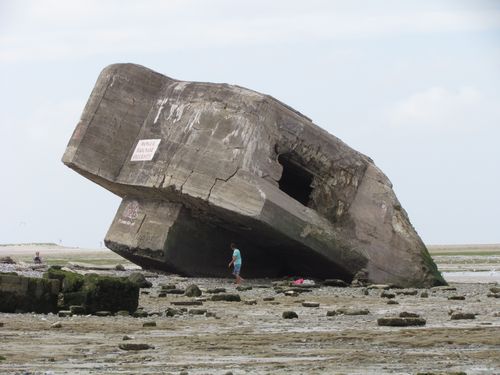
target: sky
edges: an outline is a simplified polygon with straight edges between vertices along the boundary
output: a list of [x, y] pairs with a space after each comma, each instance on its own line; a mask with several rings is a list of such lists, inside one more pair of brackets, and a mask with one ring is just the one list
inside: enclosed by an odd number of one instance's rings
[[100, 71], [108, 64], [130, 62], [140, 64], [176, 79], [236, 84], [270, 95], [290, 105], [357, 150], [371, 157], [393, 183], [394, 190], [420, 236], [428, 244], [500, 243], [500, 2], [473, 0], [362, 1], [224, 0], [152, 0], [144, 1], [52, 0], [24, 1], [0, 0], [0, 136], [1, 184], [0, 243], [56, 242], [69, 246], [100, 247], [121, 199], [62, 165], [61, 158]]

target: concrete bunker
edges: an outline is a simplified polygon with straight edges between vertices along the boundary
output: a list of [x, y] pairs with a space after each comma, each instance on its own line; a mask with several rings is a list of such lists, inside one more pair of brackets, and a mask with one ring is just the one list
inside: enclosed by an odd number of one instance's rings
[[308, 206], [312, 189], [313, 174], [304, 167], [294, 160], [291, 153], [285, 153], [278, 156], [278, 161], [283, 168], [283, 171], [280, 180], [278, 181], [280, 190], [299, 202], [304, 206]]

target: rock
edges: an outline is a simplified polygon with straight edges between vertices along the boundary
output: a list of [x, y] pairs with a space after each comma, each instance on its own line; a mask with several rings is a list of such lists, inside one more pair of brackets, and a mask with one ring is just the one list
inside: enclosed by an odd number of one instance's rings
[[395, 291], [395, 294], [400, 295], [414, 296], [418, 294], [418, 290], [414, 289], [401, 289], [403, 290], [399, 290]]
[[335, 316], [337, 315], [337, 311], [335, 310], [331, 310], [327, 311], [326, 317], [327, 316]]
[[349, 285], [349, 284], [342, 280], [338, 279], [327, 279], [322, 282], [322, 284], [325, 286], [338, 287], [348, 287]]
[[190, 300], [188, 301], [172, 301], [171, 303], [172, 305], [183, 306], [199, 306], [203, 305], [203, 303], [202, 301]]
[[132, 340], [133, 338], [133, 337], [126, 335], [124, 336], [123, 336], [122, 340], [125, 341]]
[[212, 317], [217, 319], [218, 318], [216, 314], [217, 313], [211, 312], [206, 312], [205, 316], [208, 318], [208, 317]]
[[188, 297], [198, 297], [202, 295], [202, 293], [198, 286], [194, 284], [190, 284], [186, 289], [184, 294]]
[[116, 312], [115, 315], [118, 316], [130, 316], [130, 315], [129, 311], [125, 310], [120, 310]]
[[117, 346], [120, 348], [120, 349], [128, 351], [138, 351], [143, 350], [154, 349], [154, 346], [148, 345], [150, 344], [134, 343], [122, 343]]
[[488, 292], [487, 297], [492, 298], [500, 298], [500, 293], [489, 293]]
[[53, 323], [50, 327], [53, 328], [57, 328], [55, 329], [62, 328], [62, 323], [58, 321], [58, 322]]
[[[70, 312], [73, 314], [78, 315], [82, 315], [86, 313], [85, 309], [83, 306], [79, 305], [71, 305], [69, 308]], [[128, 316], [128, 311], [127, 314]]]
[[71, 311], [65, 310], [60, 310], [57, 315], [59, 316], [57, 317], [71, 317], [73, 315]]
[[[65, 165], [124, 198], [105, 238], [106, 247], [142, 266], [190, 276], [227, 276], [226, 254], [221, 250], [231, 241], [251, 244], [245, 258], [252, 266], [245, 271], [248, 277], [274, 277], [287, 273], [307, 277], [351, 279], [362, 269], [369, 270], [365, 278], [373, 283], [394, 283], [406, 286], [429, 286], [445, 283], [437, 268], [396, 197], [389, 180], [370, 158], [354, 150], [313, 123], [310, 119], [270, 96], [233, 85], [179, 81], [134, 64], [114, 64], [102, 71], [63, 157]], [[294, 255], [293, 262], [281, 262], [283, 248]]]
[[93, 314], [96, 316], [103, 317], [111, 316], [112, 314], [112, 312], [110, 311], [97, 311]]
[[226, 289], [224, 288], [213, 288], [211, 289], [207, 289], [206, 293], [213, 294], [226, 293]]
[[500, 287], [492, 287], [489, 289], [491, 293], [497, 294], [500, 293]]
[[386, 290], [390, 289], [390, 285], [384, 284], [372, 284], [367, 286], [367, 289], [371, 289]]
[[[496, 312], [492, 315], [495, 317], [500, 317], [500, 312]], [[1, 324], [0, 326], [1, 328]]]
[[455, 312], [451, 314], [451, 320], [455, 320], [470, 319], [475, 319], [475, 314], [471, 313], [457, 312]]
[[384, 291], [380, 294], [380, 297], [385, 298], [391, 299], [395, 298], [396, 295], [393, 293], [391, 293]]
[[395, 300], [391, 299], [387, 301], [387, 304], [390, 305], [395, 305], [399, 304], [399, 302]]
[[132, 316], [136, 318], [143, 318], [148, 317], [148, 313], [145, 311], [139, 309], [134, 312], [133, 312]]
[[449, 295], [448, 300], [465, 300], [465, 296], [459, 295], [455, 295], [454, 296], [450, 296]]
[[168, 307], [165, 311], [165, 316], [169, 317], [173, 317], [177, 315], [181, 315], [182, 313], [179, 309], [175, 309]]
[[345, 308], [341, 308], [336, 310], [336, 315], [346, 315], [350, 316], [363, 315], [367, 315], [370, 313], [368, 309], [359, 309]]
[[282, 313], [282, 317], [285, 319], [293, 319], [298, 318], [298, 316], [296, 312], [292, 311], [285, 311]]
[[159, 284], [159, 286], [161, 289], [162, 290], [166, 290], [177, 289], [177, 288], [176, 284]]
[[377, 319], [377, 324], [380, 326], [395, 326], [399, 327], [414, 326], [421, 326], [426, 324], [426, 320], [422, 318], [412, 317], [387, 317], [385, 318], [381, 318]]
[[245, 300], [244, 303], [246, 305], [255, 305], [257, 304], [257, 300], [253, 299], [251, 300]]
[[9, 256], [3, 256], [5, 257], [0, 257], [0, 263], [7, 264], [16, 264], [16, 262]]
[[268, 296], [270, 297], [263, 297], [263, 301], [273, 301], [276, 299], [273, 297]]
[[239, 291], [246, 291], [254, 289], [251, 287], [253, 286], [246, 286], [240, 285], [236, 287], [236, 290]]
[[310, 302], [306, 301], [302, 303], [302, 306], [305, 307], [319, 307], [320, 305], [320, 303], [316, 302]]
[[428, 292], [424, 291], [422, 293], [421, 291], [420, 297], [423, 298], [428, 298], [429, 296]]
[[241, 298], [239, 294], [221, 293], [220, 294], [216, 294], [211, 297], [211, 301], [221, 301], [236, 302], [240, 302], [241, 300]]
[[122, 264], [118, 264], [115, 266], [115, 270], [118, 271], [125, 271], [125, 267]]
[[145, 327], [156, 327], [157, 325], [155, 321], [147, 321], [149, 322], [144, 322], [142, 326]]
[[292, 290], [288, 290], [283, 293], [287, 296], [296, 297], [299, 295], [296, 291]]
[[167, 290], [162, 290], [162, 293], [167, 294], [174, 294], [178, 295], [185, 294], [185, 290], [181, 289], [169, 289]]
[[193, 315], [204, 315], [208, 312], [207, 311], [206, 309], [190, 309], [188, 312], [188, 314]]
[[408, 312], [404, 311], [399, 314], [399, 317], [404, 318], [410, 317], [411, 319], [411, 317], [416, 318], [420, 317], [420, 315], [416, 313]]
[[456, 287], [448, 286], [444, 285], [446, 286], [435, 286], [431, 288], [434, 292], [434, 290], [439, 291], [456, 291]]
[[0, 327], [4, 327], [4, 322], [0, 322]]
[[139, 288], [148, 288], [152, 287], [152, 283], [146, 279], [144, 275], [142, 273], [138, 272], [134, 272], [128, 276], [128, 279], [132, 282], [136, 284]]
[[[305, 293], [312, 292], [312, 289], [306, 288], [307, 287], [302, 287], [294, 286], [296, 287], [287, 288], [280, 291], [278, 292], [283, 293], [289, 292], [291, 291], [297, 293]], [[278, 293], [277, 289], [276, 292]]]

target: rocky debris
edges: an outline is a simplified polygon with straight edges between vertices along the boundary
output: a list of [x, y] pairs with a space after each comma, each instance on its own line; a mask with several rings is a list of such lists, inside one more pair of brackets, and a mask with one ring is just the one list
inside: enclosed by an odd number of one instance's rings
[[306, 302], [302, 302], [302, 306], [305, 307], [309, 307], [313, 308], [321, 306], [320, 305], [320, 303], [316, 302], [304, 301]]
[[148, 313], [145, 311], [141, 309], [139, 309], [132, 313], [132, 316], [135, 318], [144, 318], [148, 317]]
[[380, 326], [393, 326], [397, 327], [416, 326], [422, 326], [426, 324], [426, 320], [422, 318], [418, 317], [385, 317], [377, 319], [377, 324]]
[[60, 288], [60, 282], [57, 280], [51, 280], [27, 277], [9, 274], [0, 274], [0, 312], [12, 313], [19, 312], [54, 313], [58, 311], [58, 295]]
[[470, 319], [475, 319], [475, 314], [471, 313], [457, 312], [453, 312], [451, 315], [451, 320], [455, 320]]
[[273, 301], [276, 299], [273, 297], [267, 296], [269, 297], [263, 297], [262, 300], [265, 301]]
[[207, 288], [206, 293], [211, 294], [213, 294], [226, 293], [226, 289], [224, 288], [210, 288], [212, 289], [208, 289]]
[[176, 284], [171, 284], [173, 283], [168, 284], [162, 283], [157, 286], [159, 286], [161, 290], [166, 290], [177, 289], [177, 288]]
[[296, 287], [292, 287], [284, 289], [281, 290], [280, 293], [293, 292], [300, 294], [301, 293], [305, 293], [312, 292], [312, 289], [310, 289], [306, 287], [302, 287], [294, 286]]
[[492, 287], [489, 289], [491, 293], [497, 294], [500, 293], [500, 287]]
[[156, 321], [147, 321], [142, 324], [143, 327], [156, 327], [157, 325]]
[[[69, 306], [70, 313], [77, 315], [81, 315], [85, 314], [85, 309], [83, 306], [79, 305], [73, 305]], [[127, 313], [128, 315], [128, 312]]]
[[211, 312], [206, 312], [205, 316], [208, 318], [210, 317], [218, 319], [220, 318], [215, 314], [217, 313]]
[[388, 292], [386, 291], [382, 291], [380, 295], [380, 297], [385, 298], [391, 299], [395, 298], [396, 295], [393, 293]]
[[146, 279], [146, 278], [142, 273], [138, 272], [134, 272], [128, 276], [128, 279], [132, 282], [136, 284], [139, 288], [148, 288], [152, 287], [152, 283]]
[[428, 292], [427, 291], [423, 291], [422, 293], [421, 291], [420, 297], [423, 298], [428, 298], [429, 296]]
[[[66, 166], [124, 198], [104, 241], [107, 247], [141, 266], [184, 275], [221, 277], [227, 274], [226, 254], [220, 250], [233, 240], [244, 249], [246, 261], [255, 265], [246, 270], [248, 277], [274, 277], [286, 274], [306, 277], [354, 279], [358, 282], [391, 283], [406, 286], [428, 286], [445, 283], [437, 268], [396, 197], [390, 181], [368, 157], [354, 150], [313, 123], [310, 119], [272, 97], [240, 87], [225, 84], [182, 82], [134, 64], [116, 64], [103, 69], [63, 156]], [[285, 248], [291, 262], [281, 262]], [[361, 269], [365, 270], [365, 277], [354, 277]]]
[[115, 266], [115, 270], [118, 271], [125, 271], [125, 267], [122, 264], [118, 264]]
[[488, 293], [487, 296], [489, 298], [500, 298], [500, 293]]
[[198, 297], [202, 295], [202, 292], [198, 286], [194, 284], [190, 284], [186, 289], [184, 293], [185, 296], [190, 297]]
[[368, 271], [364, 268], [362, 268], [355, 273], [353, 279], [351, 283], [351, 286], [355, 287], [359, 287], [366, 286], [370, 284], [370, 281], [368, 277]]
[[324, 286], [339, 287], [348, 287], [349, 285], [348, 283], [343, 280], [337, 279], [327, 279], [322, 282], [323, 287]]
[[257, 304], [257, 300], [255, 299], [251, 299], [253, 300], [247, 300], [243, 301], [245, 305], [255, 305]]
[[221, 294], [215, 294], [211, 297], [211, 301], [221, 301], [236, 302], [240, 302], [241, 300], [241, 298], [239, 294], [223, 293], [219, 293]]
[[[190, 300], [186, 301], [172, 301], [171, 303], [172, 305], [181, 306], [198, 306], [203, 305], [203, 302], [201, 301], [193, 300]], [[224, 299], [219, 299], [222, 300]]]
[[3, 327], [4, 326], [4, 322], [0, 322], [0, 327]]
[[299, 293], [293, 290], [288, 290], [283, 292], [285, 296], [296, 297], [300, 294]]
[[97, 311], [93, 314], [96, 316], [103, 317], [111, 316], [114, 314], [110, 311], [103, 310], [101, 311]]
[[0, 257], [0, 263], [7, 264], [16, 264], [16, 262], [9, 256], [3, 256], [5, 257]]
[[253, 289], [252, 286], [251, 286], [240, 285], [236, 287], [236, 290], [239, 291], [248, 291]]
[[372, 284], [365, 287], [369, 290], [373, 289], [382, 290], [386, 290], [390, 289], [390, 285], [384, 284]]
[[449, 286], [443, 285], [445, 286], [440, 285], [442, 286], [435, 286], [430, 289], [433, 291], [455, 291], [457, 290], [456, 287]]
[[181, 295], [185, 294], [185, 290], [176, 288], [174, 289], [172, 289], [162, 290], [160, 294], [165, 294], [163, 295], [170, 294]]
[[[500, 312], [496, 312], [492, 315], [495, 317], [500, 317]], [[0, 326], [1, 328], [1, 324]]]
[[128, 316], [130, 315], [129, 311], [125, 310], [120, 310], [116, 312], [115, 315], [118, 316]]
[[294, 319], [298, 318], [298, 316], [296, 312], [292, 311], [285, 311], [282, 313], [282, 317], [285, 319]]
[[396, 290], [395, 293], [397, 295], [414, 296], [418, 294], [418, 290], [414, 289], [403, 289], [399, 290]]
[[53, 323], [50, 327], [53, 328], [57, 329], [62, 328], [62, 323], [58, 321], [58, 322]]
[[57, 317], [71, 317], [73, 315], [72, 311], [68, 310], [60, 310], [57, 315], [59, 316]]
[[404, 311], [399, 314], [399, 317], [404, 318], [416, 318], [420, 317], [420, 315], [416, 313], [408, 312]]
[[193, 315], [205, 315], [207, 313], [207, 309], [190, 309], [188, 312], [188, 314]]
[[399, 302], [395, 300], [391, 299], [387, 301], [387, 304], [390, 305], [395, 305], [399, 304]]
[[465, 300], [465, 296], [461, 295], [452, 295], [454, 296], [450, 296], [449, 295], [448, 300]]
[[363, 309], [343, 308], [339, 308], [339, 309], [327, 311], [327, 316], [343, 315], [352, 316], [363, 315], [367, 315], [370, 313], [368, 309]]
[[126, 335], [124, 335], [122, 339], [124, 341], [133, 340], [134, 338], [130, 336]]
[[165, 311], [165, 316], [168, 317], [173, 317], [177, 315], [181, 315], [182, 314], [182, 310], [178, 309], [176, 309], [168, 307]]
[[150, 344], [136, 343], [122, 343], [118, 345], [119, 348], [126, 351], [138, 351], [143, 350], [154, 349], [154, 346], [148, 345]]

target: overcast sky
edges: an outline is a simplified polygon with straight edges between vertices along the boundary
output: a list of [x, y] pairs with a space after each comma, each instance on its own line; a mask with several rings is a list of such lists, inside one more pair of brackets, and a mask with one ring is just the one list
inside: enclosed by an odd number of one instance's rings
[[271, 95], [295, 108], [357, 150], [371, 157], [393, 182], [394, 190], [418, 232], [427, 244], [500, 243], [500, 1], [290, 1], [253, 0], [247, 1], [167, 1], [16, 1], [0, 0], [0, 130], [1, 184], [0, 243], [55, 242], [73, 246], [96, 247], [100, 245], [119, 205], [119, 198], [64, 166], [60, 160], [99, 73], [107, 65], [119, 62], [138, 63], [176, 79], [237, 84]]

